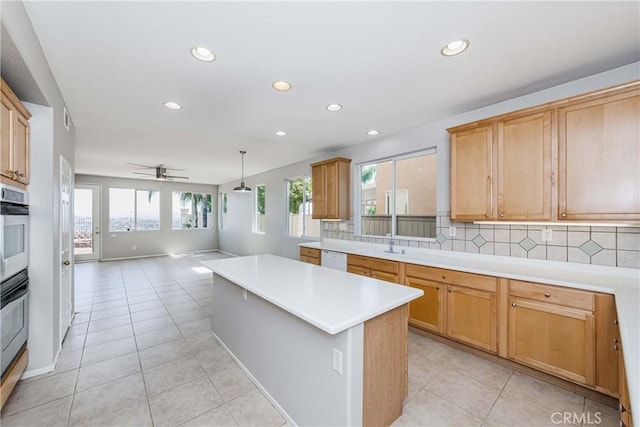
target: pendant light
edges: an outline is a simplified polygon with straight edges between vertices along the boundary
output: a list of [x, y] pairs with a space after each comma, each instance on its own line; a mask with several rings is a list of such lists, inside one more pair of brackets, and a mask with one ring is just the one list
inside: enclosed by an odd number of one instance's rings
[[242, 150], [241, 149], [240, 153], [242, 157], [242, 178], [240, 186], [234, 188], [233, 191], [236, 192], [244, 193], [248, 193], [252, 191], [250, 187], [246, 187], [244, 181], [244, 156], [246, 153], [246, 151]]

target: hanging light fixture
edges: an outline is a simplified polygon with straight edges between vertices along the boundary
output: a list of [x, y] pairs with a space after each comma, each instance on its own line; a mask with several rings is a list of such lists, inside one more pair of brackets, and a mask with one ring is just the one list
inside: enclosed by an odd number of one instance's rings
[[242, 157], [242, 178], [240, 186], [234, 188], [233, 190], [234, 192], [247, 193], [252, 191], [250, 187], [246, 187], [244, 181], [244, 156], [246, 153], [246, 151], [242, 150], [241, 149], [240, 153]]

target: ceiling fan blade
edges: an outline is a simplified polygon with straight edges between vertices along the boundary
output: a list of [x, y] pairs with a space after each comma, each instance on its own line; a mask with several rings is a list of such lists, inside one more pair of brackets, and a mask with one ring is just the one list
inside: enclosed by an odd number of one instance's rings
[[132, 173], [134, 174], [148, 176], [155, 176], [155, 174], [144, 173], [140, 172], [133, 171]]
[[164, 168], [165, 170], [178, 171], [184, 171], [187, 169], [182, 169], [170, 168], [163, 166], [158, 166]]
[[185, 176], [166, 175], [165, 173], [164, 178], [182, 179], [189, 179], [189, 177]]
[[125, 162], [125, 164], [136, 166], [143, 168], [150, 169], [154, 169], [157, 167], [155, 166], [151, 166], [139, 164], [135, 163]]

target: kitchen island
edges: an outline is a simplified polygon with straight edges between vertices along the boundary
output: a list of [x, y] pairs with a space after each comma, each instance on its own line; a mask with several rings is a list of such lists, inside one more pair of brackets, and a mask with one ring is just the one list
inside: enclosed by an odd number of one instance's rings
[[420, 290], [337, 271], [267, 254], [202, 262], [214, 275], [213, 331], [216, 338], [290, 423], [300, 425], [389, 425], [400, 416], [407, 391], [407, 303], [423, 294]]

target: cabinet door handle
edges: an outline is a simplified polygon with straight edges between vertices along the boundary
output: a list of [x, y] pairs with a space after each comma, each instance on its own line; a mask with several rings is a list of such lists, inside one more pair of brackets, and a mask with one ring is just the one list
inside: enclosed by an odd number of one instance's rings
[[21, 177], [21, 178], [25, 176], [25, 174], [20, 172], [21, 171], [16, 170], [14, 171], [15, 175], [19, 176], [17, 177]]
[[446, 276], [444, 275], [442, 275], [442, 279], [445, 280], [446, 278]]
[[614, 343], [618, 343], [619, 342], [617, 338], [614, 338], [613, 341]]
[[436, 285], [436, 290], [439, 290], [440, 288], [439, 284], [437, 287]]
[[511, 304], [512, 307], [516, 307], [516, 303], [515, 302]]
[[614, 325], [618, 325], [618, 323], [617, 319], [614, 319], [613, 322]]
[[614, 347], [614, 350], [619, 350], [619, 346], [618, 345], [614, 345], [613, 349]]
[[485, 218], [489, 218], [491, 216], [489, 214], [485, 214]]
[[449, 288], [448, 291], [449, 293], [453, 293], [453, 289], [451, 288]]
[[498, 216], [501, 218], [504, 218], [504, 213], [502, 213]]
[[550, 293], [546, 293], [544, 294], [545, 298], [549, 298], [550, 297]]
[[566, 218], [567, 214], [563, 212], [564, 213], [561, 213], [560, 217], [562, 218]]

